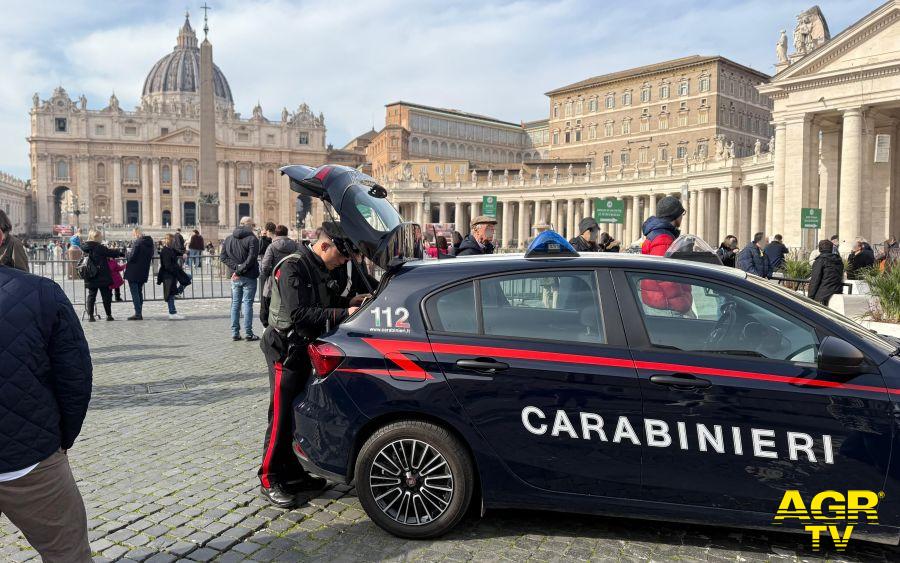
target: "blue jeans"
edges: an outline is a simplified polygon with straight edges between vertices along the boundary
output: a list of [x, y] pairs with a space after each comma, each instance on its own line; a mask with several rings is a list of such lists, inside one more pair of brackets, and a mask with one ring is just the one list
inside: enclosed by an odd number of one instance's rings
[[239, 335], [240, 331], [240, 317], [239, 312], [243, 315], [244, 325], [244, 331], [247, 336], [253, 336], [252, 324], [253, 320], [253, 303], [257, 286], [258, 279], [241, 276], [236, 281], [232, 279], [232, 302], [231, 307], [232, 335]]
[[187, 263], [195, 268], [201, 268], [201, 251], [196, 249], [188, 249], [189, 258]]
[[175, 299], [174, 295], [169, 297], [167, 301], [169, 314], [176, 314], [177, 312], [175, 305]]
[[144, 299], [142, 293], [144, 284], [129, 281], [129, 289], [135, 313], [138, 316], [142, 316], [142, 307]]

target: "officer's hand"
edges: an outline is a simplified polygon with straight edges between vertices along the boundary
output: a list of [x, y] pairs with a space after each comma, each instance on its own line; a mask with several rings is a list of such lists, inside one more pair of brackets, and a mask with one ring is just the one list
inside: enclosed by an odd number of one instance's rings
[[233, 281], [238, 281], [239, 279], [239, 275], [238, 277], [237, 273], [233, 273], [231, 277], [232, 282]]
[[371, 294], [361, 294], [357, 295], [351, 299], [350, 304], [352, 306], [358, 306], [362, 304], [367, 299], [371, 298]]
[[352, 306], [348, 308], [348, 316], [350, 316], [354, 314], [359, 308], [360, 307]]

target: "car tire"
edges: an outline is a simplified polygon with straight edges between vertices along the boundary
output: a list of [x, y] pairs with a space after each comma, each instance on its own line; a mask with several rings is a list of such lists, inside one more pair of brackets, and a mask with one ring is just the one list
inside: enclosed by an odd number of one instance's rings
[[452, 529], [464, 516], [471, 501], [475, 483], [473, 463], [465, 446], [452, 434], [442, 427], [428, 422], [407, 420], [391, 423], [377, 430], [363, 445], [358, 456], [355, 469], [357, 495], [366, 513], [379, 527], [396, 536], [409, 539], [437, 538]]

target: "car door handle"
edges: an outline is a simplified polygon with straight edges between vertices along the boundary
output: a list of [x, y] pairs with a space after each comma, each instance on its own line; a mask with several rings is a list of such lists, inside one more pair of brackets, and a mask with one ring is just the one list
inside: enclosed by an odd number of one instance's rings
[[673, 387], [677, 389], [699, 389], [711, 387], [711, 382], [708, 380], [697, 378], [689, 374], [670, 374], [668, 375], [660, 374], [649, 377], [651, 383]]
[[456, 362], [455, 366], [461, 369], [474, 371], [482, 373], [496, 373], [494, 372], [508, 369], [509, 365], [490, 358], [476, 358], [472, 359], [461, 359]]

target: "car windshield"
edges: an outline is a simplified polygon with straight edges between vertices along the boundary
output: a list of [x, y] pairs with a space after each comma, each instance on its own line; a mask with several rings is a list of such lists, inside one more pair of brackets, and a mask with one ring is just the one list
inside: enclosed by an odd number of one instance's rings
[[791, 298], [806, 307], [813, 310], [817, 313], [827, 317], [870, 343], [883, 349], [888, 354], [897, 348], [896, 344], [880, 336], [856, 322], [805, 296], [778, 284], [772, 283], [756, 276], [748, 275], [747, 280], [757, 285], [771, 289]]
[[391, 231], [401, 223], [402, 219], [390, 203], [384, 198], [379, 198], [370, 194], [370, 188], [355, 184], [348, 187], [343, 205], [352, 205], [372, 228], [381, 232]]

